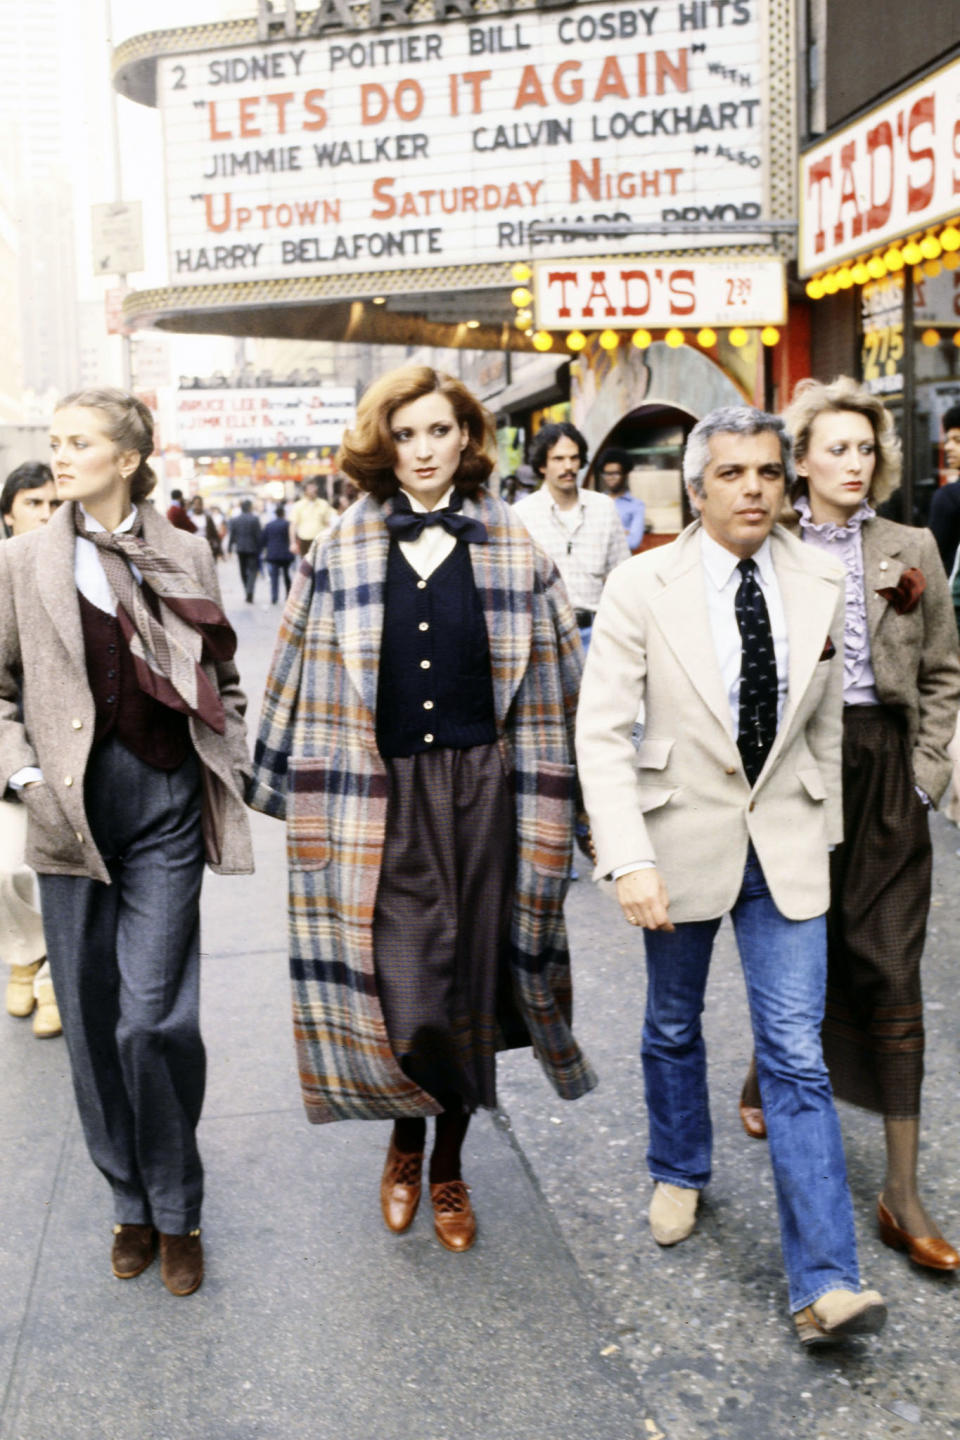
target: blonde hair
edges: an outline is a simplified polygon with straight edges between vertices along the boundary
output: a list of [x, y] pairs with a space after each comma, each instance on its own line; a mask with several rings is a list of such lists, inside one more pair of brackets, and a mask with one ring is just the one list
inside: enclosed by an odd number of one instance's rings
[[354, 426], [346, 431], [335, 464], [362, 489], [381, 501], [396, 493], [399, 487], [394, 471], [396, 448], [390, 425], [391, 417], [399, 408], [432, 393], [443, 394], [450, 403], [458, 425], [466, 427], [469, 436], [453, 481], [457, 489], [468, 497], [474, 495], [489, 477], [495, 462], [493, 419], [460, 380], [427, 366], [408, 365], [387, 373], [369, 387], [359, 402]]
[[155, 473], [147, 461], [154, 450], [154, 420], [151, 412], [144, 402], [127, 392], [111, 387], [94, 387], [71, 393], [60, 400], [56, 407], [57, 411], [73, 406], [97, 411], [106, 417], [106, 433], [119, 451], [136, 451], [140, 457], [139, 466], [131, 478], [131, 500], [135, 502], [145, 499], [153, 490], [157, 482]]
[[[876, 462], [868, 498], [873, 505], [881, 503], [894, 493], [900, 483], [902, 466], [901, 443], [895, 429], [893, 418], [881, 400], [848, 376], [839, 376], [828, 384], [812, 379], [803, 380], [797, 386], [784, 418], [788, 428], [793, 435], [795, 463], [802, 463], [807, 455], [813, 425], [819, 414], [850, 412], [861, 415], [871, 424], [877, 449]], [[807, 490], [807, 478], [799, 474], [790, 492], [794, 498]]]

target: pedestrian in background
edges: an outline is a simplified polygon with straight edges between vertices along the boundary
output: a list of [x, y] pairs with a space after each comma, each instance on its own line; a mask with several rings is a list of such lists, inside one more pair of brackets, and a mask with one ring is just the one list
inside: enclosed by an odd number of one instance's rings
[[249, 498], [241, 502], [240, 513], [230, 519], [228, 530], [228, 551], [236, 552], [246, 602], [252, 604], [254, 600], [255, 588], [260, 566], [260, 556], [263, 545], [263, 531], [260, 520], [253, 512], [253, 503]]
[[589, 647], [591, 628], [607, 575], [630, 554], [624, 531], [614, 503], [608, 496], [578, 487], [578, 473], [587, 464], [588, 450], [584, 436], [568, 421], [542, 426], [530, 447], [529, 463], [543, 479], [539, 490], [515, 502], [514, 512], [523, 522], [536, 542], [556, 564], [575, 614], [584, 650]]
[[422, 365], [384, 375], [365, 393], [337, 460], [364, 493], [323, 546], [314, 548], [295, 576], [268, 679], [250, 799], [254, 807], [287, 820], [295, 1031], [304, 1101], [310, 1120], [393, 1119], [394, 1126], [381, 1183], [381, 1211], [391, 1232], [406, 1231], [419, 1205], [427, 1115], [437, 1116], [429, 1176], [436, 1234], [446, 1249], [465, 1251], [475, 1241], [475, 1218], [461, 1171], [461, 1149], [472, 1112], [496, 1104], [495, 1050], [530, 1044], [560, 1096], [574, 1099], [596, 1082], [570, 1031], [571, 983], [562, 908], [570, 867], [575, 782], [571, 725], [581, 672], [576, 625], [556, 571], [508, 507], [482, 489], [493, 467], [491, 419], [462, 383]]
[[171, 503], [167, 511], [167, 519], [171, 524], [187, 533], [197, 533], [197, 527], [189, 515], [185, 506], [183, 492], [179, 489], [174, 489], [170, 491]]
[[[828, 917], [829, 967], [823, 1043], [835, 1096], [883, 1115], [887, 1167], [876, 1209], [880, 1237], [920, 1265], [941, 1271], [960, 1268], [960, 1255], [944, 1238], [920, 1199], [917, 1174], [924, 1040], [921, 965], [931, 894], [932, 855], [927, 811], [939, 802], [951, 775], [947, 746], [953, 735], [960, 699], [958, 640], [949, 588], [935, 541], [929, 531], [878, 518], [874, 509], [898, 488], [902, 456], [892, 417], [878, 398], [846, 376], [829, 383], [801, 381], [785, 418], [795, 439], [797, 478], [793, 496], [803, 542], [842, 561], [847, 572], [844, 643], [843, 842], [831, 856], [831, 902]], [[760, 1106], [752, 1071], [741, 1102], [750, 1110]]]
[[223, 555], [223, 548], [221, 535], [214, 518], [211, 514], [205, 511], [203, 498], [199, 494], [194, 496], [190, 507], [192, 519], [196, 530], [203, 535], [210, 547], [215, 560], [219, 561]]
[[645, 504], [640, 498], [631, 494], [628, 488], [628, 477], [633, 465], [632, 457], [624, 450], [608, 449], [602, 453], [597, 463], [597, 473], [604, 491], [612, 498], [627, 536], [627, 544], [632, 554], [641, 549], [645, 533]]
[[293, 503], [290, 524], [290, 548], [297, 556], [306, 556], [315, 540], [326, 533], [333, 526], [336, 516], [334, 509], [319, 493], [319, 477], [313, 477], [305, 482], [303, 494]]
[[[20, 1018], [33, 1016], [32, 1030], [39, 1039], [59, 1036], [62, 1028], [48, 962], [41, 915], [36, 902], [34, 873], [24, 864], [27, 816], [19, 797], [14, 793], [0, 801], [0, 944], [10, 971], [5, 998], [7, 1014]], [[0, 498], [0, 508], [5, 532], [12, 536], [23, 535], [48, 523], [59, 504], [51, 470], [45, 463], [27, 462], [15, 468], [6, 479]]]
[[243, 795], [248, 763], [243, 716], [245, 705], [233, 660], [236, 638], [222, 611], [212, 555], [204, 540], [175, 529], [145, 500], [153, 489], [153, 418], [143, 402], [117, 389], [89, 389], [65, 398], [54, 414], [50, 447], [61, 506], [47, 526], [0, 545], [0, 777], [21, 795], [28, 813], [27, 860], [38, 873], [48, 947], [83, 1131], [91, 1157], [112, 1188], [115, 1218], [111, 1265], [117, 1278], [130, 1279], [150, 1265], [159, 1239], [164, 1284], [176, 1296], [192, 1293], [204, 1275], [200, 1225], [203, 1173], [195, 1135], [204, 1093], [205, 1054], [199, 1028], [199, 901], [204, 859], [222, 873], [247, 873], [254, 867]]
[[290, 568], [294, 558], [290, 549], [289, 538], [290, 527], [285, 517], [285, 507], [281, 502], [276, 509], [275, 517], [266, 524], [263, 531], [263, 552], [269, 571], [271, 598], [271, 604], [277, 604], [279, 597], [279, 583], [282, 575], [286, 596], [290, 590]]

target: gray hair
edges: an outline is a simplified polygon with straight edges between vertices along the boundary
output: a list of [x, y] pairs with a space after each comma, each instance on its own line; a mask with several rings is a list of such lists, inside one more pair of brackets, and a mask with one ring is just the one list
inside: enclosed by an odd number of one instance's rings
[[754, 435], [772, 432], [779, 440], [787, 488], [794, 482], [793, 442], [784, 422], [780, 417], [749, 406], [719, 407], [710, 412], [695, 425], [688, 436], [683, 457], [683, 480], [688, 489], [699, 497], [703, 494], [704, 473], [712, 458], [709, 442], [714, 435], [723, 434]]

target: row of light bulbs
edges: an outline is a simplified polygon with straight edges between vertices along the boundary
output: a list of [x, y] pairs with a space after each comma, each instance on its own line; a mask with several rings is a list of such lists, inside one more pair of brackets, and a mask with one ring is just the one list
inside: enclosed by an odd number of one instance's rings
[[[515, 325], [524, 333], [530, 334], [533, 347], [542, 353], [553, 349], [555, 337], [551, 332], [544, 330], [533, 331], [532, 293], [526, 283], [532, 278], [532, 271], [525, 262], [516, 262], [511, 269], [512, 278], [519, 283], [509, 297], [516, 308]], [[599, 333], [598, 342], [602, 349], [613, 352], [627, 337], [609, 327]], [[648, 329], [638, 328], [629, 337], [629, 343], [642, 351], [653, 343], [653, 334]], [[565, 339], [566, 347], [575, 354], [587, 345], [587, 337], [580, 329], [567, 332]], [[663, 334], [664, 343], [671, 348], [678, 348], [686, 344], [686, 332], [674, 326]], [[717, 344], [717, 332], [710, 326], [699, 328], [695, 340], [705, 350]], [[738, 326], [729, 329], [727, 335], [730, 345], [740, 349], [747, 344], [750, 335], [744, 327]], [[773, 325], [764, 327], [759, 334], [764, 346], [775, 346], [780, 338], [780, 331]]]
[[913, 237], [902, 245], [892, 244], [885, 250], [851, 264], [845, 264], [815, 276], [808, 281], [805, 288], [808, 296], [815, 300], [870, 281], [883, 279], [887, 274], [894, 274], [909, 266], [915, 268], [915, 278], [919, 279], [925, 274], [933, 278], [944, 268], [951, 270], [960, 266], [960, 229], [952, 220], [938, 234], [931, 231], [921, 237]]

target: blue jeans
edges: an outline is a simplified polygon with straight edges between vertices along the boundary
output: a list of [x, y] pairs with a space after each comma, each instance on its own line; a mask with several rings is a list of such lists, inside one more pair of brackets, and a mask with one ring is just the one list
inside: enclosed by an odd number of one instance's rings
[[[739, 896], [731, 913], [744, 974], [754, 1036], [758, 1075], [769, 1139], [791, 1311], [798, 1311], [835, 1287], [860, 1290], [855, 1235], [841, 1135], [819, 1038], [827, 982], [825, 916], [801, 922], [787, 920], [775, 907], [756, 856], [751, 846]], [[648, 984], [642, 1051], [649, 1122], [648, 1166], [654, 1180], [701, 1190], [710, 1179], [712, 1136], [701, 1016], [713, 942], [721, 921], [679, 923], [674, 932], [645, 931]]]

